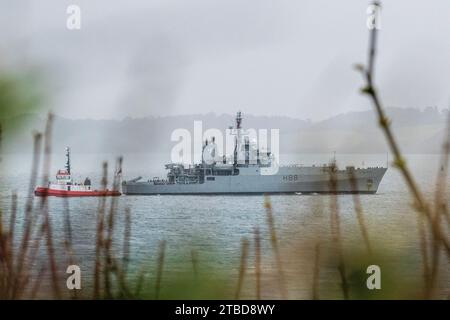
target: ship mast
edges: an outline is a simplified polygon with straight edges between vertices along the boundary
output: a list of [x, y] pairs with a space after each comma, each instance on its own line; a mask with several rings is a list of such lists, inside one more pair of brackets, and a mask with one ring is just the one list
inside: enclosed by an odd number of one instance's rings
[[240, 135], [242, 119], [241, 113], [242, 112], [238, 111], [236, 117], [236, 135], [235, 139], [234, 158], [234, 166], [237, 166], [237, 158], [238, 148], [238, 144], [240, 141]]
[[236, 117], [236, 127], [239, 131], [241, 129], [241, 125], [242, 119], [241, 113], [242, 112], [238, 111]]
[[66, 147], [66, 163], [65, 167], [68, 173], [71, 174], [70, 157], [70, 148], [68, 147]]

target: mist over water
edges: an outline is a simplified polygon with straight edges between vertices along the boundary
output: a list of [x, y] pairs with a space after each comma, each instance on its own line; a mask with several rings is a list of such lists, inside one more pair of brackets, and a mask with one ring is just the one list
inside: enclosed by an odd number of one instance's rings
[[[263, 257], [263, 271], [267, 273], [266, 286], [273, 266], [263, 196], [123, 196], [117, 198], [118, 206], [116, 218], [114, 247], [119, 257], [121, 256], [125, 216], [125, 208], [131, 208], [131, 270], [137, 270], [143, 266], [148, 266], [149, 270], [155, 270], [160, 240], [167, 240], [167, 246], [164, 278], [170, 278], [190, 267], [190, 250], [195, 249], [199, 255], [199, 266], [205, 265], [205, 272], [216, 272], [236, 280], [238, 272], [242, 236], [252, 240], [255, 226], [261, 229]], [[411, 207], [411, 198], [397, 170], [389, 168], [376, 195], [360, 195], [370, 238], [375, 246], [380, 245], [386, 246], [400, 257], [407, 255], [414, 265], [421, 266], [416, 224], [416, 213]], [[310, 255], [318, 238], [329, 236], [329, 195], [275, 195], [270, 197], [281, 248], [285, 251], [286, 264], [299, 271], [305, 279], [312, 276], [312, 267], [306, 262], [291, 261], [289, 251], [301, 249], [303, 255]], [[48, 197], [48, 205], [53, 224], [56, 252], [61, 266], [67, 265], [64, 247], [64, 205], [68, 206], [72, 225], [75, 259], [82, 269], [85, 285], [93, 276], [93, 263], [95, 256], [96, 219], [100, 198], [62, 198]], [[0, 195], [5, 218], [9, 217], [12, 191], [18, 192], [18, 224], [16, 240], [20, 239], [21, 228], [28, 189], [31, 161], [22, 155], [6, 155], [3, 160], [4, 167]], [[164, 174], [165, 155], [151, 154], [124, 155], [123, 175], [125, 180], [140, 176], [146, 180]], [[113, 180], [114, 156], [107, 154], [75, 154], [72, 159], [72, 170], [75, 181], [83, 181], [86, 176], [91, 177], [94, 187], [100, 187], [102, 160], [109, 160], [109, 184]], [[432, 196], [439, 160], [439, 155], [407, 155], [408, 162], [420, 186], [427, 196]], [[344, 248], [351, 246], [363, 247], [353, 206], [352, 195], [338, 195]], [[364, 154], [342, 155], [338, 154], [336, 158], [339, 166], [353, 165], [386, 166], [386, 155], [381, 154], [371, 155]], [[281, 164], [295, 163], [320, 165], [326, 163], [333, 155], [323, 154], [281, 155]], [[303, 282], [290, 282], [290, 289], [297, 298], [308, 298], [310, 293], [310, 280]], [[52, 156], [51, 180], [57, 169], [64, 166], [64, 154]], [[407, 271], [410, 277], [420, 277], [421, 271], [413, 268]], [[249, 279], [253, 276], [253, 264], [249, 263]], [[39, 204], [40, 198], [33, 198], [35, 209]], [[65, 270], [60, 270], [61, 278], [65, 279]], [[439, 285], [448, 286], [448, 278]], [[47, 259], [43, 248], [41, 259]], [[248, 258], [253, 260], [253, 247]], [[229, 281], [231, 287], [235, 286], [235, 282]], [[251, 299], [253, 294], [244, 292]], [[150, 280], [156, 275], [149, 273]], [[107, 198], [108, 206], [112, 198]], [[333, 279], [333, 275], [324, 276]]]

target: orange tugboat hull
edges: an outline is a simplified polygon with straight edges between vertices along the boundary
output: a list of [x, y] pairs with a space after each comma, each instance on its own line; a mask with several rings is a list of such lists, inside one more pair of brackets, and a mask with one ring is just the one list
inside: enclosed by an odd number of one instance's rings
[[35, 190], [35, 196], [46, 196], [69, 197], [92, 197], [115, 196], [120, 196], [122, 192], [111, 190], [98, 190], [78, 191], [58, 190], [41, 187], [37, 187]]

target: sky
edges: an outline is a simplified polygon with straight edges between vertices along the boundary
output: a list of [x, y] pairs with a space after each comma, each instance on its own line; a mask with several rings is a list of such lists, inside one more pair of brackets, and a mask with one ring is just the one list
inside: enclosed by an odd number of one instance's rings
[[[257, 115], [280, 115], [317, 121], [348, 111], [362, 111], [371, 108], [369, 101], [357, 91], [364, 84], [361, 76], [353, 68], [354, 63], [366, 62], [368, 31], [366, 24], [368, 0], [215, 0], [130, 0], [126, 1], [92, 0], [2, 0], [0, 4], [0, 68], [14, 69], [39, 68], [49, 96], [45, 107], [62, 116], [70, 118], [115, 119], [202, 113], [234, 113], [238, 110]], [[450, 1], [395, 0], [383, 3], [376, 78], [385, 106], [421, 108], [432, 106], [447, 108], [450, 100]], [[70, 30], [66, 28], [67, 6], [77, 4], [81, 10], [81, 30]]]

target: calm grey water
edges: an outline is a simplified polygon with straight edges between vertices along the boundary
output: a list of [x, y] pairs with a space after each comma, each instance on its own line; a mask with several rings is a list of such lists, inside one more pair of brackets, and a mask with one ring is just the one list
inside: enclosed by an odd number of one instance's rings
[[[263, 255], [263, 269], [268, 275], [265, 283], [270, 288], [271, 281], [269, 274], [274, 270], [274, 265], [267, 227], [263, 196], [122, 196], [118, 198], [118, 211], [115, 228], [115, 249], [120, 257], [125, 208], [130, 208], [132, 213], [131, 264], [134, 270], [148, 265], [150, 278], [154, 276], [153, 271], [156, 264], [159, 240], [167, 240], [164, 278], [190, 267], [190, 251], [194, 248], [198, 253], [199, 265], [204, 265], [231, 279], [230, 286], [234, 286], [239, 266], [241, 238], [253, 239], [255, 226], [261, 229]], [[290, 298], [309, 298], [313, 268], [310, 255], [316, 242], [329, 237], [329, 196], [317, 195], [281, 195], [270, 197], [280, 244], [282, 246], [287, 275], [296, 274], [305, 281], [289, 281]], [[420, 265], [420, 254], [417, 236], [416, 213], [410, 208], [410, 197], [401, 177], [395, 169], [389, 168], [376, 195], [360, 195], [369, 235], [374, 245], [387, 248], [399, 259], [409, 258], [413, 266]], [[52, 218], [57, 258], [62, 266], [68, 265], [63, 247], [64, 236], [63, 209], [66, 200], [70, 211], [76, 263], [81, 266], [84, 279], [92, 278], [97, 208], [99, 204], [99, 198], [74, 198], [64, 199], [49, 197], [50, 214]], [[31, 155], [5, 155], [2, 160], [2, 181], [0, 193], [4, 217], [9, 217], [12, 190], [19, 195], [19, 210], [17, 235], [19, 239], [28, 189], [31, 161]], [[169, 160], [163, 155], [147, 154], [124, 154], [123, 174], [125, 179], [141, 176], [148, 178], [164, 174], [163, 164]], [[74, 154], [72, 158], [72, 169], [75, 179], [82, 181], [87, 176], [91, 177], [95, 185], [100, 185], [101, 162], [105, 160], [109, 162], [110, 168], [114, 166], [114, 155], [104, 154]], [[439, 160], [439, 155], [407, 155], [409, 163], [422, 190], [431, 197], [433, 192]], [[340, 195], [338, 199], [340, 209], [344, 248], [361, 247], [362, 241], [355, 216], [352, 195]], [[339, 166], [352, 165], [380, 166], [386, 164], [386, 155], [338, 155], [337, 159]], [[281, 163], [323, 164], [329, 161], [330, 154], [282, 156]], [[56, 170], [64, 165], [64, 153], [52, 155], [52, 180]], [[408, 270], [410, 277], [420, 277], [420, 268], [413, 267]], [[253, 264], [249, 262], [249, 273], [246, 286], [251, 287]], [[305, 260], [293, 259], [293, 252], [303, 252]], [[444, 277], [440, 282], [440, 287], [449, 288], [448, 278]], [[252, 298], [252, 290], [248, 289], [243, 297]], [[277, 297], [277, 292], [271, 293], [269, 288], [266, 297]], [[250, 259], [253, 259], [253, 242], [250, 241]], [[60, 268], [61, 277], [64, 277], [64, 268]], [[39, 199], [34, 199], [35, 207]], [[109, 175], [112, 179], [112, 169]]]

